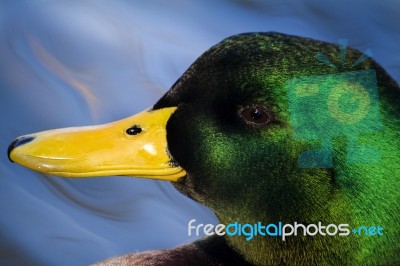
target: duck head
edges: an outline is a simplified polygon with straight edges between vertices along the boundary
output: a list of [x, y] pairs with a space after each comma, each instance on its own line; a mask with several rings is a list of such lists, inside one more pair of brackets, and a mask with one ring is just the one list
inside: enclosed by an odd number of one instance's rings
[[[377, 115], [381, 124], [380, 130], [360, 132], [360, 142], [372, 145], [379, 151], [378, 161], [363, 163], [353, 163], [348, 160], [348, 133], [332, 138], [332, 165], [305, 167], [299, 164], [299, 158], [304, 151], [318, 149], [331, 126], [317, 121], [329, 121], [330, 116], [313, 111], [313, 104], [307, 104], [308, 114], [296, 122], [312, 125], [319, 125], [313, 138], [299, 140], [296, 136], [287, 83], [302, 77], [335, 77], [341, 70], [316, 59], [316, 55], [322, 53], [340, 66], [340, 50], [337, 45], [276, 33], [253, 33], [233, 36], [212, 47], [196, 60], [193, 64], [160, 100], [150, 109], [136, 116], [102, 126], [54, 130], [20, 137], [11, 144], [8, 153], [12, 161], [41, 172], [69, 177], [109, 175], [126, 175], [174, 181], [174, 186], [183, 193], [214, 210], [222, 223], [278, 223], [327, 224], [372, 225], [398, 229], [399, 219], [399, 151], [399, 87], [374, 60], [367, 60], [354, 67], [352, 71], [374, 69], [380, 96]], [[299, 236], [289, 238], [285, 241], [273, 237], [257, 236], [249, 242], [243, 236], [226, 237], [228, 244], [248, 261], [255, 264], [298, 263], [322, 263], [333, 262], [352, 263], [368, 261], [371, 257], [392, 260], [398, 247], [399, 229], [391, 235], [377, 239], [352, 236]], [[362, 53], [348, 48], [345, 65], [349, 66], [360, 57]], [[362, 128], [376, 128], [374, 122], [364, 120]], [[355, 97], [356, 104], [363, 104], [364, 99]], [[314, 105], [316, 111], [321, 102], [315, 101]], [[366, 151], [358, 154], [363, 157]]]

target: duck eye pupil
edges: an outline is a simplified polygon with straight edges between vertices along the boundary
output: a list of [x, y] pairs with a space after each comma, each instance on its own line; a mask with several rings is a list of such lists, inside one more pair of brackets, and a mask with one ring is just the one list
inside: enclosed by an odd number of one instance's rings
[[255, 108], [257, 109], [255, 109], [251, 112], [251, 116], [254, 120], [258, 120], [262, 117], [263, 113], [263, 111], [259, 109]]
[[272, 122], [273, 122], [273, 116], [267, 107], [258, 105], [250, 105], [240, 109], [239, 115], [246, 123], [251, 125], [254, 126], [260, 126], [268, 124]]
[[141, 133], [142, 131], [143, 130], [139, 127], [141, 126], [135, 125], [131, 127], [126, 130], [126, 133], [129, 135], [136, 135]]

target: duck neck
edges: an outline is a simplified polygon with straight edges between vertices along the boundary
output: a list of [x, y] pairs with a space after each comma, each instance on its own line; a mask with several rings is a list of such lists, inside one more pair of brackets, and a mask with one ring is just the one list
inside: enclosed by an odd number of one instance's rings
[[[248, 261], [256, 265], [278, 265], [282, 264], [299, 265], [313, 265], [317, 264], [330, 265], [356, 265], [383, 262], [390, 265], [398, 261], [398, 256], [400, 233], [400, 192], [398, 185], [400, 174], [400, 153], [395, 145], [381, 148], [381, 159], [379, 163], [366, 165], [349, 164], [344, 166], [338, 166], [332, 174], [332, 185], [329, 190], [316, 186], [311, 190], [318, 196], [307, 199], [302, 193], [295, 201], [296, 196], [291, 191], [292, 197], [283, 198], [274, 205], [270, 205], [266, 210], [267, 200], [261, 196], [263, 188], [253, 190], [257, 197], [245, 198], [238, 195], [237, 198], [241, 198], [241, 203], [233, 200], [231, 209], [228, 204], [214, 208], [225, 211], [216, 212], [218, 216], [225, 225], [235, 223], [241, 226], [241, 235], [225, 236], [228, 245], [238, 252]], [[284, 238], [281, 234], [286, 223], [286, 232], [290, 232], [297, 223], [297, 236], [293, 234]], [[264, 232], [269, 224], [273, 224], [268, 233]], [[300, 224], [304, 225], [308, 231], [304, 236], [304, 229]], [[329, 231], [332, 235], [325, 233], [329, 224]], [[314, 235], [314, 228], [318, 228], [318, 233]], [[231, 232], [236, 229], [232, 225]], [[283, 190], [279, 195], [285, 195]], [[306, 208], [301, 207], [306, 204]]]
[[[261, 186], [248, 188], [251, 186], [232, 189], [236, 194], [227, 194], [228, 189], [224, 187], [224, 191], [212, 195], [220, 195], [217, 200], [210, 201], [210, 198], [196, 197], [195, 199], [212, 208], [222, 223], [226, 225], [235, 224], [228, 230], [235, 234], [223, 236], [228, 247], [239, 254], [248, 262], [255, 265], [280, 265], [284, 264], [297, 265], [360, 265], [381, 263], [391, 265], [398, 263], [398, 256], [400, 233], [400, 204], [400, 192], [397, 185], [400, 174], [400, 155], [393, 145], [392, 151], [387, 150], [388, 154], [395, 154], [398, 162], [393, 162], [393, 156], [389, 156], [383, 153], [379, 164], [363, 165], [352, 165], [344, 167], [337, 167], [332, 177], [332, 185], [311, 187], [309, 192], [296, 195], [293, 190], [274, 191]], [[292, 234], [283, 239], [282, 232], [286, 223], [292, 227], [298, 225], [297, 235]], [[328, 176], [308, 176], [308, 178], [321, 179], [316, 183], [321, 183]], [[318, 233], [314, 235], [315, 227], [320, 228], [325, 235]], [[304, 225], [310, 231], [304, 236], [304, 228], [298, 224]], [[331, 236], [325, 233], [329, 224]], [[272, 193], [276, 194], [275, 200], [270, 197]], [[266, 228], [269, 224], [273, 224], [266, 233]], [[316, 225], [309, 228], [310, 223]]]

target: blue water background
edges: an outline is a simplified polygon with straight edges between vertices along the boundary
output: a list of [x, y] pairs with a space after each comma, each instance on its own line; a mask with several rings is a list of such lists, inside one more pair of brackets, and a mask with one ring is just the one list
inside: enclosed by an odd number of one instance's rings
[[196, 239], [187, 235], [187, 222], [194, 217], [200, 223], [216, 223], [217, 219], [212, 212], [178, 193], [170, 183], [123, 177], [113, 177], [86, 179], [64, 179], [40, 174], [10, 163], [6, 155], [7, 146], [16, 136], [54, 128], [105, 123], [129, 116], [154, 104], [201, 53], [224, 38], [237, 33], [260, 31], [275, 31], [335, 42], [339, 39], [349, 39], [349, 45], [361, 50], [372, 49], [374, 57], [396, 80], [400, 80], [400, 1], [320, 1], [316, 0], [298, 1], [224, 0], [182, 1], [0, 1], [0, 265], [85, 265], [115, 255], [128, 252], [173, 247]]

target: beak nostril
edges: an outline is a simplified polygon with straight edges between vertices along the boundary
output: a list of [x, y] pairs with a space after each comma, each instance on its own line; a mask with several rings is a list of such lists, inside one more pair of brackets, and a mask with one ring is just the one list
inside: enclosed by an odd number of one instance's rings
[[11, 158], [10, 159], [10, 155], [12, 151], [12, 150], [19, 146], [23, 145], [30, 142], [36, 138], [34, 137], [21, 137], [16, 139], [9, 145], [7, 153], [8, 153], [8, 157], [11, 162], [13, 162]]
[[141, 133], [142, 131], [141, 127], [139, 125], [135, 125], [131, 127], [126, 130], [126, 133], [129, 135], [136, 135]]

